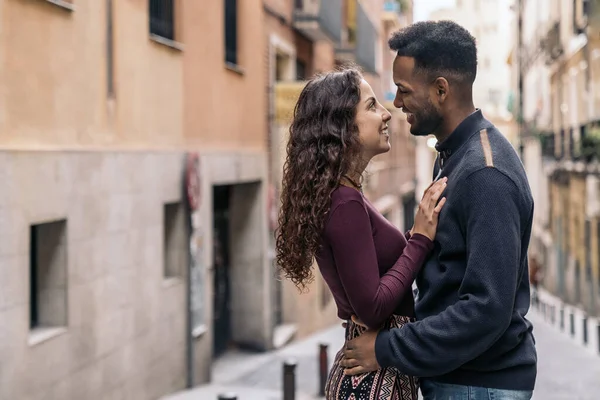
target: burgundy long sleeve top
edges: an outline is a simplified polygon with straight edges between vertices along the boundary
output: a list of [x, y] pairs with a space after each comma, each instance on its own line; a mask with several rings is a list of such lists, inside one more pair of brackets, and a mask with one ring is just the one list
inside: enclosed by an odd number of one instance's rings
[[379, 328], [391, 314], [414, 316], [414, 301], [412, 291], [412, 284], [418, 272], [433, 248], [433, 242], [423, 235], [406, 236], [381, 215], [369, 201], [358, 191], [348, 187], [341, 186], [333, 192], [331, 206], [322, 237], [322, 245], [316, 256], [317, 263], [325, 281], [331, 290], [337, 306], [339, 318], [346, 320], [355, 315], [370, 328]]

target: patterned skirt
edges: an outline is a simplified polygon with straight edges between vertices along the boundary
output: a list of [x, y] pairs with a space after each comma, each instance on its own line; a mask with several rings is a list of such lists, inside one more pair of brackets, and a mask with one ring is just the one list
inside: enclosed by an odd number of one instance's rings
[[[341, 349], [336, 355], [334, 362], [326, 383], [325, 394], [326, 400], [418, 400], [418, 379], [403, 374], [393, 367], [383, 368], [377, 371], [351, 376], [344, 375], [344, 369], [340, 364], [343, 354]], [[388, 329], [402, 326], [411, 321], [409, 317], [394, 315], [387, 320], [384, 328]], [[347, 320], [346, 335], [347, 340], [357, 337], [366, 329]]]

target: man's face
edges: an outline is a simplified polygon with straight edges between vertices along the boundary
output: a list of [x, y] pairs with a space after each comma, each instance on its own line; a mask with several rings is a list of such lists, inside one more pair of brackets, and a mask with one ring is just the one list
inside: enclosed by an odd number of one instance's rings
[[410, 131], [412, 135], [419, 136], [426, 136], [435, 133], [436, 129], [441, 125], [443, 118], [438, 106], [433, 82], [428, 82], [423, 74], [414, 74], [415, 58], [403, 56], [397, 56], [394, 61], [393, 66], [393, 80], [397, 88], [396, 96], [394, 102], [394, 106], [401, 109], [407, 116], [407, 121], [410, 125]]

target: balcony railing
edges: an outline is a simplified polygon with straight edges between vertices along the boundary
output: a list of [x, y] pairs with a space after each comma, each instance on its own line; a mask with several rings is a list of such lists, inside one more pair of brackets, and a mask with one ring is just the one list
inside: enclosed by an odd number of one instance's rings
[[310, 39], [314, 41], [323, 40], [328, 40], [337, 44], [341, 42], [342, 24], [342, 0], [295, 0], [294, 21], [294, 27]]

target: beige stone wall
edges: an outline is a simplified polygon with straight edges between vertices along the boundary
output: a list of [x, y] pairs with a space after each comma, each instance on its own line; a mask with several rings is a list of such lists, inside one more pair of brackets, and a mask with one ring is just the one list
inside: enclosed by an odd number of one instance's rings
[[[155, 398], [185, 386], [185, 287], [183, 277], [165, 279], [163, 261], [163, 205], [180, 199], [180, 179], [183, 162], [182, 154], [54, 152], [0, 152], [0, 162], [5, 190], [2, 201], [0, 269], [4, 287], [0, 307], [0, 356], [4, 361], [0, 373], [0, 399], [104, 399], [108, 395], [139, 399]], [[64, 330], [37, 344], [31, 344], [37, 333], [29, 329], [29, 225], [59, 219], [67, 220], [67, 323]]]
[[[6, 195], [1, 197], [0, 272], [5, 286], [0, 300], [0, 357], [5, 361], [0, 369], [0, 398], [47, 399], [103, 399], [110, 395], [147, 400], [185, 388], [187, 372], [185, 276], [165, 278], [163, 235], [163, 206], [181, 199], [181, 180], [184, 157], [182, 153], [50, 152], [0, 152], [0, 163]], [[246, 153], [201, 154], [201, 214], [203, 238], [202, 265], [205, 280], [202, 289], [205, 331], [193, 340], [194, 382], [199, 384], [210, 380], [213, 335], [212, 324], [213, 273], [212, 252], [212, 186], [234, 184], [232, 203], [231, 270], [233, 342], [265, 349], [272, 347], [272, 307], [269, 289], [272, 276], [268, 267], [265, 202], [266, 161], [262, 153]], [[52, 331], [49, 340], [40, 341], [39, 331], [29, 331], [29, 231], [30, 225], [62, 219], [67, 221], [66, 262], [67, 324]], [[187, 264], [181, 264], [179, 269], [186, 272]]]

